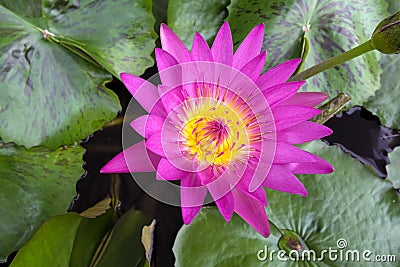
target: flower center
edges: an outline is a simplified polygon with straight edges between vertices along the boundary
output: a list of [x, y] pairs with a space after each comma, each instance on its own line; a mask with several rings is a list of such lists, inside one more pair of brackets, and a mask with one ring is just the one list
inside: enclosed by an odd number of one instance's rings
[[234, 106], [226, 104], [216, 99], [204, 98], [199, 98], [194, 101], [186, 100], [186, 112], [183, 126], [180, 130], [180, 150], [184, 156], [197, 161], [225, 168], [232, 162], [245, 162], [249, 152], [249, 141], [248, 130], [245, 122], [248, 120], [242, 115], [247, 115]]
[[182, 132], [185, 139], [184, 145], [186, 149], [187, 154], [193, 157], [200, 161], [205, 161], [217, 165], [222, 165], [227, 166], [231, 160], [232, 154], [232, 150], [235, 144], [229, 126], [224, 121], [216, 119], [204, 117], [198, 117], [190, 120], [185, 126]]

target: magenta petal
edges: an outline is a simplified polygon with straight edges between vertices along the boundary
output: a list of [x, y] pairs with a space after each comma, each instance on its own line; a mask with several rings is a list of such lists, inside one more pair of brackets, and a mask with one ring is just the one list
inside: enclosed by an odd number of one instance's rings
[[146, 138], [158, 132], [162, 129], [165, 119], [161, 117], [156, 115], [151, 114], [149, 115], [144, 115], [137, 118], [130, 123], [131, 127], [142, 136]]
[[190, 59], [190, 54], [187, 48], [186, 47], [178, 37], [169, 27], [164, 24], [161, 24], [160, 31], [160, 37], [162, 48], [170, 54], [180, 62], [180, 63], [189, 61]]
[[168, 159], [162, 157], [158, 165], [157, 170], [156, 178], [159, 180], [178, 180], [183, 179], [189, 176], [190, 173], [179, 169], [171, 164]]
[[230, 30], [228, 22], [224, 22], [219, 31], [215, 39], [211, 49], [212, 55], [215, 62], [221, 63], [230, 66], [232, 66], [233, 56], [233, 48], [231, 31]]
[[151, 151], [163, 157], [165, 157], [165, 156], [161, 139], [161, 133], [158, 133], [151, 135], [145, 142], [146, 147]]
[[217, 200], [215, 200], [215, 202], [221, 214], [227, 223], [230, 220], [233, 214], [234, 210], [234, 201], [233, 196], [231, 192], [228, 192], [226, 195], [221, 198]]
[[189, 224], [194, 218], [200, 210], [205, 197], [207, 193], [206, 187], [202, 187], [200, 182], [196, 175], [191, 175], [181, 180], [181, 188], [180, 192], [181, 198], [182, 214], [183, 220], [185, 224]]
[[267, 201], [265, 192], [263, 188], [262, 187], [258, 187], [257, 189], [250, 193], [249, 190], [250, 185], [253, 178], [254, 173], [255, 172], [248, 169], [244, 172], [240, 181], [236, 186], [237, 190], [241, 190], [244, 193], [254, 198], [264, 205], [267, 205]]
[[207, 43], [201, 35], [197, 32], [196, 31], [195, 36], [193, 42], [191, 54], [192, 58], [192, 60], [197, 61], [208, 61], [212, 62], [213, 60], [212, 54], [210, 49]]
[[[181, 87], [178, 88], [170, 90], [161, 97], [162, 102], [164, 107], [167, 112], [167, 114], [170, 114], [171, 111], [178, 106], [183, 103], [184, 100], [181, 91]], [[160, 89], [160, 91], [163, 91], [163, 85], [159, 85]]]
[[263, 93], [267, 100], [269, 105], [272, 106], [280, 103], [294, 96], [299, 89], [305, 82], [306, 81], [298, 81], [296, 82], [289, 82], [281, 84], [276, 85], [267, 89], [263, 91]]
[[262, 70], [265, 63], [266, 57], [266, 53], [265, 51], [255, 57], [246, 64], [240, 71], [244, 74], [248, 76], [251, 80], [255, 82], [258, 78]]
[[299, 92], [292, 97], [285, 101], [282, 105], [299, 105], [313, 107], [321, 103], [326, 100], [329, 96], [325, 93], [317, 92]]
[[307, 192], [304, 186], [298, 179], [295, 175], [288, 170], [282, 166], [278, 165], [273, 165], [270, 170], [269, 174], [263, 184], [265, 186], [268, 188], [288, 193], [294, 194], [298, 194], [303, 196], [307, 196]]
[[301, 63], [301, 59], [299, 58], [297, 59], [293, 59], [285, 62], [267, 71], [260, 77], [259, 78], [256, 83], [262, 89], [260, 90], [264, 90], [275, 85], [283, 83], [287, 81], [295, 71], [300, 63]]
[[158, 48], [156, 48], [155, 51], [156, 58], [158, 70], [161, 72], [163, 70], [176, 65], [179, 64], [176, 58], [174, 57], [169, 53], [168, 52]]
[[[151, 162], [151, 156], [146, 149], [144, 141], [142, 141], [128, 148], [116, 156], [105, 165], [100, 171], [102, 173], [118, 173], [141, 172], [150, 172], [155, 171], [155, 165], [157, 161], [153, 155], [154, 160]], [[127, 161], [132, 162], [128, 168]]]
[[275, 122], [275, 126], [278, 131], [291, 127], [301, 122], [306, 121], [311, 118], [321, 113], [321, 111], [317, 109], [311, 107], [301, 106], [274, 106], [272, 110]]
[[268, 237], [270, 234], [270, 230], [267, 216], [263, 205], [256, 200], [248, 196], [242, 192], [238, 190], [233, 190], [232, 193], [234, 198], [235, 206], [234, 210], [248, 223], [258, 232], [265, 237]]
[[331, 173], [335, 170], [334, 169], [328, 162], [321, 158], [315, 155], [311, 154], [314, 158], [314, 162], [306, 163], [296, 163], [282, 164], [291, 172], [297, 174], [326, 174]]
[[278, 141], [280, 141], [292, 144], [299, 144], [315, 140], [330, 135], [333, 131], [329, 128], [323, 125], [314, 122], [306, 121], [298, 124], [292, 127], [282, 130], [277, 133]]
[[315, 160], [312, 154], [296, 147], [292, 145], [284, 143], [277, 143], [274, 160], [274, 163], [282, 163], [303, 162], [314, 162]]
[[157, 89], [153, 84], [143, 79], [131, 74], [125, 73], [121, 73], [120, 76], [122, 81], [132, 95], [140, 104], [146, 111], [150, 112], [153, 107], [158, 100], [159, 96]]
[[239, 70], [243, 68], [248, 62], [259, 54], [261, 50], [263, 41], [264, 33], [264, 24], [260, 24], [253, 28], [240, 45], [236, 51], [233, 58], [233, 67]]

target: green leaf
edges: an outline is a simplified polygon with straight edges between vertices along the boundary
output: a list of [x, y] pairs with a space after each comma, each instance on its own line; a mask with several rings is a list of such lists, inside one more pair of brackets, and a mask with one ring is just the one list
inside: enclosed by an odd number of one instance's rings
[[91, 267], [110, 266], [144, 266], [145, 262], [144, 248], [140, 242], [142, 227], [151, 221], [139, 211], [131, 210], [125, 213], [120, 219], [115, 222], [116, 212], [110, 208], [107, 213], [93, 219], [83, 217], [75, 213], [70, 213], [52, 218], [45, 222], [30, 241], [21, 249], [10, 266], [16, 267], [21, 266], [58, 266]]
[[150, 224], [151, 220], [138, 211], [131, 210], [126, 213], [118, 220], [105, 243], [106, 244], [100, 253], [101, 258], [96, 262], [95, 266], [100, 267], [119, 266], [123, 267], [140, 266], [144, 266], [146, 259], [145, 250], [141, 242], [142, 230], [144, 226]]
[[399, 169], [398, 165], [400, 161], [400, 148], [395, 148], [393, 152], [389, 153], [389, 158], [391, 163], [387, 166], [388, 176], [388, 178], [387, 179], [392, 182], [394, 188], [396, 189], [400, 189], [400, 178]]
[[[88, 267], [94, 260], [93, 258], [102, 242], [104, 237], [108, 236], [108, 232], [112, 229], [116, 219], [115, 216], [115, 212], [108, 206], [108, 211], [104, 215], [94, 218], [81, 220], [81, 223], [79, 228], [74, 235], [69, 236], [61, 235], [59, 236], [60, 240], [64, 240], [69, 238], [74, 240], [73, 246], [68, 260], [64, 262], [69, 263], [69, 266], [80, 267]], [[53, 250], [46, 252], [50, 254], [54, 254], [56, 252]]]
[[217, 0], [219, 1], [211, 0], [202, 1], [192, 0], [168, 0], [168, 24], [171, 28], [185, 44], [190, 49], [192, 44], [193, 38], [196, 31], [202, 35], [209, 44], [212, 42], [217, 32], [227, 15], [227, 10], [226, 8], [229, 3], [229, 0]]
[[77, 180], [83, 173], [82, 162], [83, 149], [79, 147], [72, 147], [51, 151], [41, 148], [37, 148], [29, 150], [13, 145], [0, 144], [0, 235], [0, 258], [4, 259], [12, 252], [17, 250], [28, 241], [44, 220], [49, 218], [58, 214], [64, 213], [75, 195], [75, 184]]
[[261, 264], [257, 260], [257, 251], [264, 249], [264, 245], [268, 245], [270, 249], [278, 250], [277, 244], [280, 236], [278, 232], [272, 232], [268, 239], [264, 238], [253, 229], [238, 216], [235, 214], [227, 224], [216, 208], [203, 207], [202, 209], [190, 225], [184, 225], [178, 233], [173, 249], [176, 259], [176, 266], [194, 266], [198, 267], [205, 266], [257, 266]]
[[[139, 75], [143, 73], [145, 69], [153, 65], [153, 61], [151, 54], [154, 49], [156, 36], [153, 29], [155, 20], [152, 14], [152, 1], [148, 0], [129, 0], [111, 1], [85, 0], [81, 1], [78, 8], [73, 6], [74, 1], [65, 2], [46, 0], [44, 10], [49, 9], [49, 14], [52, 18], [48, 28], [50, 32], [54, 33], [56, 38], [62, 41], [71, 42], [71, 45], [75, 46], [84, 51], [88, 54], [113, 75], [119, 77], [120, 72], [127, 72]], [[52, 12], [59, 12], [53, 16]]]
[[[400, 250], [400, 241], [395, 234], [400, 231], [400, 221], [399, 198], [390, 183], [378, 178], [366, 168], [356, 160], [342, 153], [339, 148], [326, 146], [319, 142], [313, 142], [306, 147], [310, 152], [317, 153], [327, 160], [336, 168], [334, 173], [327, 175], [303, 175], [302, 180], [309, 193], [308, 197], [293, 195], [267, 189], [267, 195], [269, 202], [267, 212], [269, 219], [281, 229], [287, 229], [298, 233], [309, 249], [315, 250], [318, 256], [325, 249], [338, 249], [337, 244], [338, 239], [346, 239], [348, 246], [341, 251], [358, 250], [361, 254], [365, 250], [370, 250], [376, 255], [397, 255]], [[177, 266], [258, 266], [262, 263], [266, 264], [270, 263], [269, 253], [264, 263], [258, 260], [257, 253], [261, 250], [278, 250], [277, 246], [280, 235], [271, 225], [272, 230], [270, 238], [264, 238], [248, 225], [239, 217], [235, 215], [230, 222], [225, 223], [217, 209], [203, 209], [191, 224], [183, 227], [178, 234], [174, 247], [174, 252], [177, 259]], [[303, 262], [309, 266], [342, 266], [347, 263], [340, 261], [332, 262], [326, 254], [323, 262]], [[273, 266], [287, 266], [287, 262], [279, 261], [275, 252]], [[369, 266], [367, 262], [362, 261], [362, 266]], [[398, 166], [399, 162], [393, 162], [394, 166]], [[265, 253], [261, 252], [259, 256], [263, 257]], [[398, 167], [396, 173], [399, 177]]]
[[[308, 68], [323, 60], [339, 54], [356, 46], [368, 40], [379, 21], [387, 16], [387, 3], [382, 0], [363, 0], [351, 1], [337, 0], [309, 1], [301, 0], [271, 1], [267, 3], [260, 0], [245, 1], [233, 0], [228, 8], [229, 12], [228, 18], [233, 34], [234, 43], [238, 44], [257, 23], [265, 23], [265, 35], [263, 49], [268, 50], [267, 67], [269, 68], [289, 59], [303, 57], [302, 52], [305, 40], [309, 42], [307, 49], [308, 54], [303, 67]], [[361, 104], [379, 88], [379, 69], [377, 53], [372, 52], [350, 61], [342, 65], [326, 71], [309, 79], [307, 85], [302, 90], [323, 91], [333, 95], [343, 92], [351, 95], [353, 104]]]
[[[129, 72], [138, 75], [154, 63], [150, 55], [154, 48], [155, 35], [153, 30], [154, 20], [151, 11], [151, 0], [95, 1], [86, 0], [82, 1], [12, 1], [0, 0], [0, 85], [2, 89], [0, 100], [0, 137], [6, 142], [12, 142], [29, 147], [41, 145], [52, 148], [65, 144], [70, 144], [85, 137], [102, 127], [104, 123], [114, 118], [120, 109], [118, 97], [103, 85], [112, 79], [110, 73], [118, 77], [120, 72]], [[45, 39], [44, 30], [48, 30], [51, 34]]]
[[400, 98], [400, 85], [398, 77], [400, 66], [400, 59], [399, 55], [384, 55], [380, 61], [382, 67], [381, 80], [381, 89], [377, 91], [375, 96], [371, 97], [365, 105], [369, 110], [377, 115], [380, 119], [383, 125], [393, 128], [400, 128], [400, 106], [392, 100]]
[[[71, 253], [74, 242], [74, 237], [79, 229], [81, 223], [84, 218], [75, 213], [70, 213], [63, 215], [54, 217], [45, 222], [30, 241], [18, 252], [11, 265], [12, 267], [25, 266], [37, 267], [50, 266], [67, 267], [69, 262], [69, 256]], [[50, 250], [54, 253], [49, 253]]]

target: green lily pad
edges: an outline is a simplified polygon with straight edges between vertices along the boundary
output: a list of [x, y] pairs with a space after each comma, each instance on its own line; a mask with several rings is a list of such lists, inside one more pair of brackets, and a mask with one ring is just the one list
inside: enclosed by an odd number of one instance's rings
[[0, 144], [0, 255], [0, 259], [4, 259], [12, 252], [17, 250], [28, 241], [44, 220], [66, 211], [71, 201], [75, 195], [75, 184], [77, 180], [83, 173], [82, 162], [83, 149], [79, 147], [71, 147], [64, 149], [58, 149], [54, 151], [49, 151], [43, 148], [37, 148], [29, 150], [13, 145]]
[[372, 96], [369, 100], [365, 105], [368, 109], [378, 115], [383, 125], [394, 128], [400, 128], [400, 106], [396, 103], [393, 102], [393, 99], [400, 99], [400, 85], [399, 80], [397, 76], [399, 72], [400, 68], [400, 59], [399, 55], [384, 55], [380, 61], [382, 67], [381, 80], [381, 89], [377, 91], [375, 96]]
[[130, 210], [124, 214], [117, 221], [115, 211], [110, 209], [107, 213], [95, 218], [85, 218], [76, 213], [69, 213], [49, 219], [42, 226], [33, 237], [17, 254], [11, 265], [12, 267], [25, 266], [39, 267], [44, 266], [66, 266], [82, 267], [91, 266], [96, 267], [107, 266], [119, 266], [123, 267], [140, 266], [144, 266], [146, 261], [144, 249], [140, 241], [142, 229], [145, 225], [150, 223], [150, 220], [139, 211]]
[[[268, 50], [267, 69], [291, 58], [301, 58], [306, 51], [308, 54], [302, 67], [308, 68], [323, 60], [339, 54], [356, 46], [368, 40], [378, 22], [389, 15], [386, 10], [388, 5], [384, 0], [353, 1], [337, 0], [311, 1], [297, 0], [263, 1], [259, 0], [245, 1], [233, 0], [228, 8], [229, 12], [228, 20], [231, 26], [234, 42], [239, 43], [251, 29], [255, 25], [259, 23], [265, 23], [265, 35], [263, 48]], [[353, 104], [361, 104], [379, 88], [379, 73], [378, 54], [373, 51], [358, 58], [310, 78], [303, 90], [323, 91], [333, 95], [343, 92], [351, 95]], [[309, 45], [304, 45], [307, 40]]]
[[209, 44], [211, 44], [218, 30], [222, 24], [228, 13], [226, 9], [229, 3], [229, 0], [217, 0], [219, 1], [211, 0], [202, 1], [192, 0], [169, 0], [168, 3], [168, 19], [167, 17], [168, 24], [171, 28], [185, 44], [189, 48], [191, 48], [194, 35], [196, 31], [202, 35]]
[[118, 97], [103, 85], [112, 79], [110, 73], [118, 77], [120, 72], [130, 72], [138, 75], [153, 64], [152, 54], [156, 37], [153, 30], [154, 20], [151, 9], [151, 0], [97, 1], [90, 0], [76, 1], [12, 1], [0, 0], [0, 84], [2, 91], [0, 98], [0, 137], [6, 142], [12, 142], [29, 147], [41, 145], [52, 148], [82, 139], [102, 127], [104, 123], [114, 118], [120, 109]]
[[[338, 147], [328, 147], [318, 141], [305, 146], [307, 150], [318, 154], [327, 160], [336, 168], [334, 173], [327, 175], [304, 175], [301, 179], [309, 193], [308, 197], [287, 194], [277, 191], [267, 189], [269, 204], [267, 211], [270, 220], [281, 229], [286, 229], [297, 233], [310, 250], [315, 251], [317, 256], [321, 256], [322, 250], [331, 248], [338, 251], [342, 251], [343, 255], [352, 254], [351, 250], [357, 250], [360, 254], [362, 266], [376, 266], [371, 262], [362, 261], [362, 254], [365, 250], [369, 250], [373, 253], [368, 255], [372, 258], [376, 255], [397, 255], [400, 250], [400, 241], [395, 234], [400, 231], [400, 221], [399, 198], [390, 182], [378, 178], [355, 159], [343, 154]], [[197, 218], [189, 225], [183, 227], [178, 234], [174, 247], [174, 252], [177, 259], [177, 266], [257, 266], [270, 263], [274, 266], [287, 266], [288, 262], [278, 259], [278, 241], [281, 234], [271, 225], [272, 232], [270, 238], [264, 238], [248, 225], [239, 217], [235, 215], [229, 223], [226, 224], [216, 208], [203, 209]], [[335, 261], [327, 253], [324, 258], [317, 262], [303, 261], [296, 264], [308, 266], [360, 266], [360, 262], [343, 261], [339, 259]], [[271, 260], [270, 253], [275, 250]], [[290, 259], [281, 255], [284, 260]]]
[[400, 189], [400, 179], [399, 170], [400, 154], [400, 148], [396, 147], [393, 152], [389, 153], [389, 158], [391, 162], [392, 163], [387, 166], [388, 176], [388, 178], [387, 179], [392, 182], [394, 188], [396, 189]]

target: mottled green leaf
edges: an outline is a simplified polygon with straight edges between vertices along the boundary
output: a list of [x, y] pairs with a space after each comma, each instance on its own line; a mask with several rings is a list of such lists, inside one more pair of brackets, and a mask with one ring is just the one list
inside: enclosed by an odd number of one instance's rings
[[154, 63], [151, 56], [154, 46], [155, 35], [153, 30], [154, 20], [151, 11], [151, 0], [97, 1], [90, 0], [76, 1], [12, 1], [0, 0], [0, 84], [1, 88], [0, 105], [0, 137], [7, 142], [12, 142], [29, 147], [40, 145], [52, 148], [79, 140], [99, 129], [106, 122], [115, 117], [120, 108], [117, 96], [103, 85], [112, 79], [110, 73], [118, 77], [120, 72], [130, 72], [138, 75]]
[[143, 73], [145, 69], [153, 65], [153, 61], [151, 54], [154, 49], [156, 36], [153, 29], [155, 19], [152, 14], [152, 1], [148, 0], [129, 0], [111, 1], [101, 0], [61, 1], [48, 0], [44, 2], [44, 10], [48, 9], [51, 19], [49, 23], [48, 30], [56, 35], [54, 36], [61, 41], [70, 42], [86, 52], [102, 66], [115, 76], [118, 77], [121, 72], [127, 72], [139, 75]]
[[75, 184], [77, 180], [83, 173], [82, 164], [83, 149], [79, 147], [73, 147], [51, 151], [41, 148], [37, 148], [29, 150], [13, 145], [5, 145], [0, 143], [0, 254], [0, 258], [5, 258], [12, 252], [17, 250], [26, 243], [42, 222], [48, 218], [65, 212], [74, 196], [75, 196]]
[[384, 55], [380, 61], [382, 67], [381, 80], [381, 89], [377, 91], [375, 96], [372, 96], [369, 100], [365, 105], [369, 110], [377, 115], [380, 119], [383, 125], [394, 128], [400, 128], [400, 105], [392, 100], [396, 99], [400, 99], [400, 84], [398, 76], [400, 68], [400, 55]]
[[400, 173], [399, 169], [400, 157], [400, 148], [395, 148], [394, 151], [389, 154], [389, 158], [391, 162], [392, 163], [387, 166], [388, 176], [388, 178], [387, 179], [392, 182], [394, 188], [396, 189], [400, 189]]
[[[400, 221], [399, 198], [390, 183], [377, 177], [355, 159], [343, 154], [338, 147], [328, 147], [319, 142], [314, 142], [305, 147], [310, 151], [318, 154], [329, 161], [335, 168], [335, 172], [328, 175], [303, 175], [302, 180], [309, 193], [308, 197], [288, 194], [272, 190], [266, 189], [269, 202], [267, 212], [269, 219], [282, 229], [288, 229], [298, 233], [309, 249], [315, 250], [318, 256], [325, 249], [336, 249], [345, 253], [349, 250], [358, 250], [361, 256], [364, 250], [369, 250], [373, 253], [371, 257], [377, 255], [397, 255], [400, 250], [400, 241], [395, 233], [400, 232]], [[178, 234], [174, 247], [174, 252], [177, 259], [177, 266], [258, 266], [262, 263], [277, 266], [287, 266], [288, 262], [279, 261], [275, 252], [272, 264], [268, 253], [265, 261], [260, 262], [256, 255], [261, 250], [278, 250], [277, 246], [280, 235], [271, 224], [272, 232], [270, 238], [264, 238], [248, 225], [239, 217], [235, 215], [229, 223], [225, 222], [216, 208], [210, 209], [203, 209], [196, 219], [189, 225], [183, 227]], [[315, 266], [375, 266], [376, 263], [361, 262], [332, 261], [326, 253], [324, 262], [303, 262], [302, 265]], [[341, 250], [337, 246], [338, 239], [346, 239], [347, 247]], [[260, 256], [264, 257], [265, 253], [261, 251]], [[396, 175], [400, 174], [397, 168]], [[394, 166], [400, 163], [394, 162]]]
[[389, 12], [394, 13], [400, 10], [400, 2], [397, 0], [387, 0], [388, 4], [389, 2], [389, 6], [388, 8]]
[[168, 0], [168, 24], [185, 44], [190, 50], [195, 32], [199, 32], [210, 44], [212, 42], [219, 28], [222, 24], [227, 15], [227, 10], [226, 8], [229, 3], [229, 0], [217, 0], [219, 1], [211, 0], [202, 1], [192, 0]]
[[[269, 1], [253, 0], [247, 1], [233, 0], [228, 8], [229, 12], [229, 20], [233, 33], [234, 41], [237, 45], [257, 23], [266, 23], [265, 36], [263, 48], [268, 50], [267, 66], [269, 68], [288, 59], [301, 57], [305, 38], [309, 41], [307, 56], [303, 67], [308, 68], [323, 60], [339, 54], [356, 46], [368, 40], [372, 32], [380, 20], [388, 15], [386, 11], [387, 3], [383, 0], [363, 0], [351, 1], [337, 0], [307, 1], [303, 0]], [[322, 91], [327, 92], [331, 95], [335, 95], [341, 91], [351, 95], [353, 104], [361, 104], [379, 88], [379, 73], [378, 56], [374, 51], [361, 57], [329, 70], [310, 79], [307, 86], [302, 90]]]

